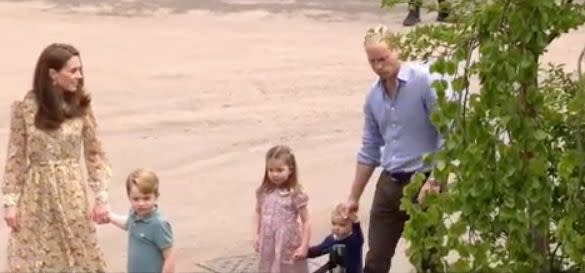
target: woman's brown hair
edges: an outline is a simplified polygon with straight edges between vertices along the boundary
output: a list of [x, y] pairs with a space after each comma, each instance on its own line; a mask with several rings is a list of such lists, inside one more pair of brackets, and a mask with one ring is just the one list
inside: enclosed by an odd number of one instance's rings
[[80, 57], [79, 51], [74, 47], [68, 44], [54, 43], [45, 48], [38, 58], [34, 74], [33, 85], [33, 91], [38, 106], [38, 110], [35, 117], [35, 126], [40, 129], [58, 129], [63, 121], [69, 118], [82, 116], [86, 111], [90, 104], [91, 99], [85, 92], [83, 78], [79, 81], [78, 89], [74, 92], [60, 92], [54, 87], [52, 78], [49, 75], [50, 68], [59, 71], [64, 68], [68, 61], [74, 56]]

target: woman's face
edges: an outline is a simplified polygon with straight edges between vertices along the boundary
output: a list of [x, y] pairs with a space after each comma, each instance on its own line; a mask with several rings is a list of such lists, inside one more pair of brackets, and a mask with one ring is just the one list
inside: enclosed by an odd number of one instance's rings
[[75, 92], [77, 91], [83, 77], [82, 72], [81, 62], [79, 56], [74, 56], [70, 58], [62, 69], [58, 71], [50, 68], [49, 74], [53, 81], [53, 85], [66, 92]]

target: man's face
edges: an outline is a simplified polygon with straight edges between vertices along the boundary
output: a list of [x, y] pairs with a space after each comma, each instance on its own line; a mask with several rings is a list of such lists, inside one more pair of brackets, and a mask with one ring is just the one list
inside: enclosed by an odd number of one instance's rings
[[389, 48], [385, 42], [373, 42], [365, 45], [365, 50], [370, 64], [373, 70], [377, 75], [383, 79], [388, 79], [394, 77], [398, 72], [400, 65], [399, 55], [397, 51]]

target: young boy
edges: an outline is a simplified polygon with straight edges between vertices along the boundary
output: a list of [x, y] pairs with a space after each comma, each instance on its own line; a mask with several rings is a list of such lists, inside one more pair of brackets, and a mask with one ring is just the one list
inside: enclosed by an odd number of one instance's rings
[[113, 213], [109, 212], [109, 222], [123, 229], [128, 231], [128, 251], [127, 272], [132, 273], [138, 272], [159, 273], [174, 273], [175, 256], [173, 248], [173, 236], [171, 228], [169, 224], [161, 215], [156, 202], [159, 195], [159, 181], [157, 176], [154, 172], [143, 169], [137, 169], [130, 174], [126, 181], [126, 188], [128, 197], [132, 207], [128, 216], [117, 215]]
[[353, 214], [348, 218], [344, 217], [344, 208], [343, 204], [338, 204], [332, 213], [332, 233], [326, 237], [322, 243], [309, 249], [307, 257], [312, 258], [318, 257], [329, 253], [333, 249], [334, 245], [345, 245], [345, 257], [344, 257], [346, 273], [358, 273], [362, 272], [362, 248], [364, 243], [364, 239], [359, 220], [357, 219], [357, 215]]

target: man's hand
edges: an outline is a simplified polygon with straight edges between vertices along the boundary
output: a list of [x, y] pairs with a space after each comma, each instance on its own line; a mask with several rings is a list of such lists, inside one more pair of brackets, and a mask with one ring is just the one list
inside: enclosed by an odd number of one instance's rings
[[419, 193], [417, 198], [417, 202], [420, 204], [424, 201], [425, 197], [430, 193], [434, 192], [436, 193], [440, 192], [441, 187], [439, 182], [434, 179], [433, 177], [429, 177], [424, 184], [421, 189]]
[[359, 207], [359, 200], [357, 200], [354, 198], [349, 198], [344, 205], [344, 218], [349, 218], [353, 215], [356, 215], [358, 211]]

